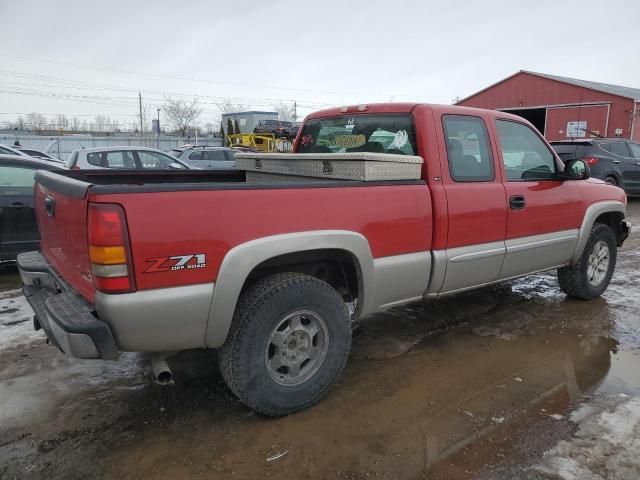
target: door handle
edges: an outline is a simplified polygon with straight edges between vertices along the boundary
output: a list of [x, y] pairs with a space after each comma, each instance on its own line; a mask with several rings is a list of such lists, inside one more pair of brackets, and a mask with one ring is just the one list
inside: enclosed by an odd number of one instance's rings
[[640, 162], [636, 162], [635, 164], [636, 166], [640, 166]]
[[619, 164], [622, 162], [618, 160], [613, 160], [613, 163], [615, 164]]
[[522, 195], [515, 195], [511, 197], [510, 196], [509, 204], [511, 209], [516, 210], [523, 209], [526, 205], [525, 197]]
[[24, 208], [26, 208], [25, 207], [24, 203], [20, 202], [13, 202], [11, 205], [12, 208], [16, 210], [20, 210]]

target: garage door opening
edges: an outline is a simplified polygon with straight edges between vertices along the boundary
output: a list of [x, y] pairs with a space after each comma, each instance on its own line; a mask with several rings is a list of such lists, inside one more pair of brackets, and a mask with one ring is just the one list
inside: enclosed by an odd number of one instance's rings
[[527, 120], [531, 123], [544, 135], [545, 134], [546, 108], [530, 108], [528, 109], [504, 109], [505, 112], [512, 114], [517, 115]]

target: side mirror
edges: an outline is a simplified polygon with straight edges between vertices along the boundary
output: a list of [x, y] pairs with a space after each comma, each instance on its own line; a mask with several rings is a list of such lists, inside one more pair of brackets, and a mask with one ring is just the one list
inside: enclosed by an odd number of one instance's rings
[[591, 177], [589, 166], [583, 160], [577, 159], [573, 159], [565, 162], [564, 170], [561, 174], [561, 178], [565, 180], [585, 180]]

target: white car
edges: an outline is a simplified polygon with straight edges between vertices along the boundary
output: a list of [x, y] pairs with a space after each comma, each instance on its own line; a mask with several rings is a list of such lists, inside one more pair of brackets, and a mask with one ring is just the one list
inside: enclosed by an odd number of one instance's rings
[[66, 163], [67, 168], [72, 169], [152, 169], [158, 170], [177, 169], [191, 169], [188, 165], [181, 161], [159, 150], [145, 147], [119, 146], [113, 147], [104, 147], [83, 149], [73, 151]]
[[13, 147], [7, 146], [9, 145], [0, 144], [0, 154], [7, 155], [12, 155], [23, 156], [27, 157], [30, 156]]
[[31, 157], [36, 158], [43, 160], [60, 163], [64, 163], [65, 162], [43, 151], [31, 148], [24, 147], [20, 147], [19, 151]]

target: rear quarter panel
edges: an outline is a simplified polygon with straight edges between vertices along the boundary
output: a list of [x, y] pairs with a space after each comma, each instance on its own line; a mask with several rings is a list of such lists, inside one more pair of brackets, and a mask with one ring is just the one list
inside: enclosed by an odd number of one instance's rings
[[[274, 235], [317, 230], [345, 230], [357, 232], [367, 237], [374, 258], [430, 250], [432, 234], [431, 202], [426, 184], [327, 188], [179, 191], [169, 192], [112, 194], [96, 196], [93, 201], [118, 203], [124, 206], [130, 236], [136, 281], [139, 290], [168, 287], [215, 281], [223, 258], [230, 249], [247, 241]], [[199, 269], [145, 273], [157, 258], [205, 253], [207, 266]]]

